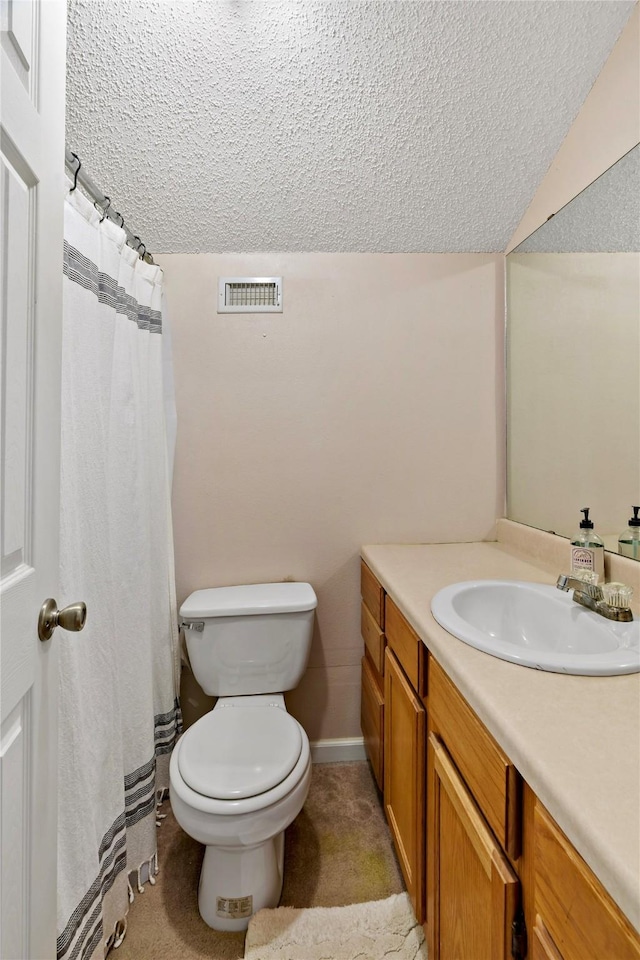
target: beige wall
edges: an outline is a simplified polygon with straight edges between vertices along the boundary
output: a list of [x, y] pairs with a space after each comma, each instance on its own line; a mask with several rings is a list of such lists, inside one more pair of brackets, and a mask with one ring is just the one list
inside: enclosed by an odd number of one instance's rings
[[[360, 736], [359, 547], [366, 542], [474, 540], [491, 537], [503, 507], [502, 255], [250, 254], [161, 256], [172, 319], [178, 416], [178, 438], [174, 484], [174, 520], [179, 603], [195, 588], [291, 577], [312, 582], [320, 604], [310, 664], [302, 684], [287, 700], [312, 739]], [[268, 315], [219, 315], [215, 312], [218, 275], [283, 275], [284, 313]]]
[[611, 54], [592, 88], [568, 134], [506, 249], [508, 253], [640, 141], [640, 5], [637, 5]]

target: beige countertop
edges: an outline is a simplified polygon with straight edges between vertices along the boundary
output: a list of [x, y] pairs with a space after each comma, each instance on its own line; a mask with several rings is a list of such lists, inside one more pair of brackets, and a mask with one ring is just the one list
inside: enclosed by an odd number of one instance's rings
[[362, 548], [362, 557], [456, 685], [636, 929], [640, 930], [640, 674], [615, 677], [581, 677], [539, 671], [495, 658], [456, 639], [436, 623], [430, 612], [430, 600], [439, 589], [453, 582], [475, 579], [512, 579], [554, 583], [559, 571], [537, 557], [534, 561], [505, 543], [486, 542], [465, 544], [401, 545], [373, 545]]

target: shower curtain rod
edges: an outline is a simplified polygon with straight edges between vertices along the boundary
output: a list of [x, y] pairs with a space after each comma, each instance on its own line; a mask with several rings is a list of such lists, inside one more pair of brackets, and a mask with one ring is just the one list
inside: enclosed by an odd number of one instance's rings
[[[113, 208], [110, 198], [98, 187], [84, 171], [83, 165], [78, 156], [66, 146], [65, 151], [65, 164], [74, 180], [74, 190], [79, 182], [97, 208], [101, 210], [102, 214], [122, 228], [125, 232], [128, 244], [137, 251], [140, 257], [149, 264], [154, 264], [153, 256], [147, 252], [145, 244], [126, 226], [123, 216]], [[144, 248], [144, 252], [140, 253], [140, 247]]]

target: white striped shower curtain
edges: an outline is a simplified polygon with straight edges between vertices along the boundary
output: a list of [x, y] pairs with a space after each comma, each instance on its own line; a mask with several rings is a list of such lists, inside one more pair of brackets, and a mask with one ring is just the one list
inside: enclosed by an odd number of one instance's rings
[[124, 935], [129, 899], [146, 876], [156, 882], [156, 802], [168, 785], [168, 759], [181, 724], [178, 700], [178, 645], [165, 410], [166, 376], [163, 382], [162, 271], [142, 261], [125, 242], [125, 232], [107, 219], [77, 190], [69, 193], [65, 204], [61, 508], [61, 605], [80, 599], [88, 604], [85, 630], [60, 640], [58, 941], [58, 960], [102, 960], [108, 949]]

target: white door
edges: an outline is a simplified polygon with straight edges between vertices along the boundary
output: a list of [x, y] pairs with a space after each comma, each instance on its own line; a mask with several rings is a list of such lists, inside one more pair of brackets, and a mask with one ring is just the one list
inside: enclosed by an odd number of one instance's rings
[[65, 3], [57, 0], [1, 0], [0, 173], [0, 302], [2, 311], [1, 418], [1, 552], [0, 591], [2, 623], [0, 654], [0, 903], [0, 955], [3, 960], [55, 959], [56, 916], [57, 704], [56, 646], [62, 635], [59, 629], [47, 643], [38, 640], [37, 619], [44, 600], [57, 597], [59, 521], [60, 376], [64, 169]]

